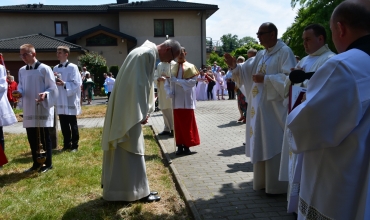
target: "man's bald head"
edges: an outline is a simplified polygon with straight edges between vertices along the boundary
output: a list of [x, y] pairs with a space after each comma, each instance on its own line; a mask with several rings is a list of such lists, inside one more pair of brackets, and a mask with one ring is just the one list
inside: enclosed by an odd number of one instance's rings
[[370, 33], [370, 0], [348, 0], [339, 4], [334, 10], [331, 19], [333, 23], [339, 22], [353, 30], [362, 31], [360, 32], [366, 31]]
[[332, 34], [332, 40], [339, 54], [347, 50], [350, 45], [355, 41], [360, 38], [370, 34], [370, 0], [348, 0], [339, 4], [334, 10], [332, 14], [330, 23], [330, 27]]
[[276, 39], [278, 35], [278, 31], [277, 27], [272, 23], [270, 22], [266, 22], [262, 24], [261, 27], [264, 26], [262, 27], [267, 27], [268, 31], [274, 32], [275, 34]]

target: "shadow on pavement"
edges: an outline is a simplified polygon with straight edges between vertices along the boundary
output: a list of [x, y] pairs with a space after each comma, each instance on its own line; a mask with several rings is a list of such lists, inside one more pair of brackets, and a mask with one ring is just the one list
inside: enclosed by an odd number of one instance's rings
[[217, 126], [217, 127], [222, 128], [226, 128], [238, 126], [244, 126], [246, 125], [242, 123], [238, 123], [235, 121], [231, 121], [227, 124], [225, 124]]

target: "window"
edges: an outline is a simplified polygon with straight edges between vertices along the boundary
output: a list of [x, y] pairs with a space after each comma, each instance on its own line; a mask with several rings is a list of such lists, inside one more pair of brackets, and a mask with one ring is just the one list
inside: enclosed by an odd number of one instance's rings
[[63, 22], [57, 21], [53, 23], [55, 23], [55, 36], [68, 36], [68, 23], [64, 21]]
[[174, 37], [174, 20], [172, 19], [154, 19], [154, 37], [164, 37], [167, 35], [171, 37]]
[[99, 34], [86, 39], [86, 46], [117, 46], [117, 38], [112, 37], [102, 33]]

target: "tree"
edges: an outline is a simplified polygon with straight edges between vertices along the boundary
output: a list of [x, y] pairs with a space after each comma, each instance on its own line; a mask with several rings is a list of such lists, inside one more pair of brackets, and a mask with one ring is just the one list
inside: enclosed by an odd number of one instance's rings
[[240, 46], [239, 42], [238, 37], [237, 35], [233, 35], [229, 33], [230, 34], [224, 35], [220, 38], [220, 39], [222, 43], [222, 48], [224, 53], [225, 52], [229, 53], [237, 48], [241, 47]]
[[242, 46], [250, 42], [254, 43], [258, 42], [255, 38], [248, 36], [246, 36], [239, 40], [239, 45]]
[[251, 41], [241, 46], [243, 47], [238, 48], [232, 52], [231, 51], [231, 55], [235, 57], [236, 58], [240, 56], [243, 56], [246, 60], [247, 58], [247, 51], [250, 49], [256, 49], [257, 51], [262, 50], [265, 48], [261, 45]]
[[80, 67], [86, 66], [88, 71], [92, 74], [100, 73], [98, 72], [100, 71], [102, 66], [106, 66], [106, 59], [102, 56], [97, 53], [98, 52], [91, 51], [93, 52], [87, 52], [83, 55], [80, 55], [78, 58], [78, 63]]
[[288, 27], [286, 32], [282, 35], [282, 40], [286, 42], [296, 55], [301, 57], [306, 56], [303, 45], [302, 40], [302, 34], [306, 26], [313, 23], [321, 24], [325, 27], [327, 34], [327, 43], [331, 50], [335, 51], [334, 45], [331, 39], [330, 22], [329, 24], [331, 14], [335, 7], [344, 0], [331, 0], [327, 1], [321, 0], [292, 0], [291, 4], [293, 8], [299, 2], [302, 6], [298, 11], [297, 15], [294, 21], [290, 27]]

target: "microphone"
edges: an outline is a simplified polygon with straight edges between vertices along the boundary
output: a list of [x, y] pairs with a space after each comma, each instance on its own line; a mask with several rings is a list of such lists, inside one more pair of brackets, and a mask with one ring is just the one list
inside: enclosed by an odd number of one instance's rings
[[301, 83], [305, 81], [306, 79], [310, 79], [312, 77], [315, 72], [307, 72], [307, 73], [302, 70], [293, 70], [289, 75], [289, 80], [290, 78], [291, 82], [295, 84], [296, 83]]

